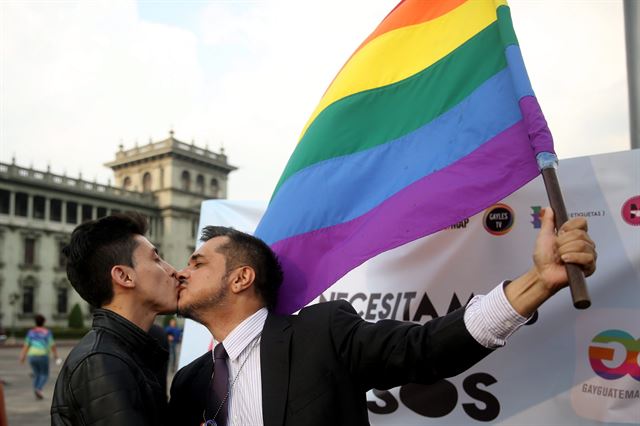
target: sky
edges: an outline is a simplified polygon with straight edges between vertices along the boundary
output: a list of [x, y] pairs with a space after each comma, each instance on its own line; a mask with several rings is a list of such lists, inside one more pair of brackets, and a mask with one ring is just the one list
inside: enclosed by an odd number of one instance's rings
[[[228, 197], [237, 200], [268, 200], [306, 122], [330, 82], [348, 57], [394, 6], [397, 0], [259, 0], [249, 1], [19, 0], [0, 0], [0, 161], [43, 170], [49, 166], [52, 172], [108, 183], [113, 173], [102, 164], [113, 159], [120, 143], [126, 148], [166, 138], [172, 128], [177, 139], [217, 151], [223, 146], [229, 162], [240, 168], [229, 177]], [[510, 0], [510, 5], [515, 28], [534, 90], [554, 136], [556, 151], [560, 159], [629, 149], [628, 107], [622, 0]]]

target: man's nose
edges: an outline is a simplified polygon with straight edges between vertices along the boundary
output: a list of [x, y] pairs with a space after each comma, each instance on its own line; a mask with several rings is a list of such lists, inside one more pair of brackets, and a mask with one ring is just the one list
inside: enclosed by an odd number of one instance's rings
[[176, 271], [176, 278], [181, 282], [186, 281], [188, 278], [189, 277], [188, 268], [185, 268], [185, 269], [178, 271]]
[[173, 277], [177, 277], [177, 271], [172, 265], [167, 262], [165, 262], [165, 268], [169, 275]]

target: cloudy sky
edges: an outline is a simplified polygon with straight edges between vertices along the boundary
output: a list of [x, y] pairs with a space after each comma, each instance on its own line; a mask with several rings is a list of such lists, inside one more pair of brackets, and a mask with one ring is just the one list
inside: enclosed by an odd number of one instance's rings
[[[178, 139], [217, 150], [223, 145], [231, 163], [241, 168], [230, 177], [229, 196], [233, 199], [267, 199], [297, 141], [299, 133], [330, 81], [351, 53], [398, 1], [394, 0], [352, 0], [156, 1], [112, 0], [55, 1], [1, 0], [0, 5], [0, 161], [9, 163], [14, 156], [19, 165], [43, 169], [50, 165], [52, 172], [107, 182], [112, 172], [101, 164], [113, 159], [120, 142], [127, 148], [166, 138], [171, 127]], [[629, 148], [628, 111], [622, 0], [510, 0], [513, 19], [532, 83], [555, 137], [558, 155], [564, 158], [624, 150]]]

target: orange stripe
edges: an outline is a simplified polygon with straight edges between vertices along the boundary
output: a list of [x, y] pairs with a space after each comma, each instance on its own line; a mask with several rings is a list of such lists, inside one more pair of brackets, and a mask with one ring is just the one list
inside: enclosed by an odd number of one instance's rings
[[434, 19], [447, 13], [459, 6], [467, 0], [404, 0], [394, 8], [367, 39], [360, 45], [356, 51], [373, 39], [387, 32], [406, 26], [417, 24]]
[[342, 70], [354, 55], [363, 47], [372, 40], [385, 33], [402, 27], [417, 24], [434, 19], [447, 13], [459, 6], [468, 0], [403, 0], [394, 7], [378, 26], [359, 46], [350, 56], [349, 58], [341, 68], [323, 94], [324, 96]]
[[613, 360], [613, 352], [614, 352], [611, 348], [591, 346], [588, 352], [590, 358], [594, 358], [602, 360]]

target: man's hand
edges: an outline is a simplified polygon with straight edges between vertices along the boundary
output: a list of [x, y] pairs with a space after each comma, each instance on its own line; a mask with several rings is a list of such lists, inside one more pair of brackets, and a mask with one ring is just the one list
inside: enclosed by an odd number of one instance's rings
[[517, 312], [526, 317], [530, 316], [542, 303], [562, 288], [568, 285], [565, 263], [572, 263], [578, 265], [588, 277], [595, 271], [597, 255], [594, 244], [587, 232], [587, 221], [583, 218], [575, 218], [567, 221], [555, 235], [554, 216], [552, 209], [546, 207], [542, 216], [542, 225], [536, 241], [533, 257], [534, 265], [529, 271], [515, 280], [504, 289], [507, 298]]
[[545, 208], [543, 213], [541, 230], [537, 238], [533, 258], [536, 271], [542, 282], [552, 294], [566, 286], [568, 280], [564, 263], [576, 263], [583, 271], [586, 277], [592, 275], [595, 270], [597, 254], [595, 248], [595, 244], [588, 235], [588, 226], [585, 218], [574, 218], [563, 224], [556, 236], [554, 229], [554, 214], [552, 208]]

